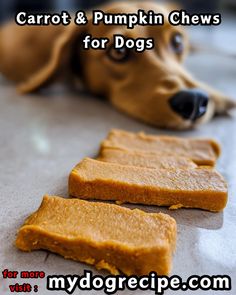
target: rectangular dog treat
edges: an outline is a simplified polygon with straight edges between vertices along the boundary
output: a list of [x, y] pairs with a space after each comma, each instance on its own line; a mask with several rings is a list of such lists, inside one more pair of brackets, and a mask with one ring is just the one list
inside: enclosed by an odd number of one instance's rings
[[125, 202], [164, 206], [186, 207], [197, 208], [213, 211], [220, 211], [226, 206], [227, 198], [227, 187], [226, 183], [221, 175], [211, 168], [179, 169], [173, 170], [144, 168], [132, 166], [126, 166], [112, 163], [108, 163], [86, 158], [72, 170], [69, 179], [69, 192], [71, 196], [87, 199], [114, 200], [121, 202]]
[[68, 259], [79, 261], [94, 265], [99, 269], [106, 269], [113, 274], [118, 274], [120, 271], [128, 275], [134, 274], [139, 275], [149, 274], [152, 270], [161, 275], [165, 275], [170, 272], [171, 266], [172, 254], [175, 248], [176, 238], [176, 221], [168, 215], [160, 213], [146, 213], [138, 209], [132, 210], [119, 206], [106, 203], [91, 202], [75, 199], [65, 199], [58, 197], [53, 197], [45, 196], [39, 209], [27, 219], [24, 225], [20, 229], [16, 241], [16, 246], [23, 251], [30, 251], [38, 249], [45, 249], [59, 254]]
[[126, 165], [142, 167], [150, 168], [163, 169], [177, 169], [175, 168], [184, 169], [193, 169], [198, 167], [193, 161], [187, 158], [180, 156], [171, 156], [160, 154], [150, 154], [142, 152], [127, 151], [123, 150], [116, 149], [104, 148], [99, 155], [98, 160], [105, 162], [114, 163], [122, 165]]
[[189, 158], [199, 165], [207, 165], [214, 166], [216, 161], [220, 154], [220, 148], [218, 144], [213, 140], [209, 139], [197, 139], [183, 138], [168, 136], [157, 136], [147, 135], [143, 133], [132, 133], [120, 130], [112, 130], [109, 134], [106, 140], [102, 141], [101, 150], [104, 148], [117, 148], [123, 150], [129, 150], [146, 152], [153, 153], [161, 153], [171, 155], [178, 155], [183, 156]]

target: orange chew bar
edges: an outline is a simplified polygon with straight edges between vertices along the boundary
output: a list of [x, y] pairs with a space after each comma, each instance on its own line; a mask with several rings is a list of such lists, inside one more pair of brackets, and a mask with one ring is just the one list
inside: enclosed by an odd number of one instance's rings
[[65, 199], [58, 197], [53, 197], [45, 196], [41, 205], [38, 210], [27, 219], [24, 225], [20, 229], [16, 241], [16, 246], [23, 251], [30, 251], [38, 249], [45, 249], [59, 254], [68, 259], [72, 259], [94, 265], [99, 269], [106, 269], [116, 275], [120, 271], [128, 275], [148, 275], [152, 270], [161, 275], [165, 275], [170, 272], [171, 266], [172, 254], [175, 248], [176, 238], [176, 221], [168, 215], [160, 213], [146, 213], [138, 209], [132, 210], [115, 205], [105, 203], [91, 202], [75, 199]]
[[108, 163], [86, 158], [72, 170], [69, 179], [69, 195], [86, 199], [113, 200], [125, 202], [164, 206], [172, 206], [176, 205], [184, 207], [200, 208], [212, 211], [220, 211], [226, 206], [227, 198], [227, 186], [222, 176], [214, 170], [209, 168], [183, 169], [179, 169], [173, 170], [145, 168]]
[[105, 162], [134, 166], [150, 168], [165, 169], [192, 169], [197, 168], [197, 165], [191, 160], [187, 158], [179, 156], [171, 156], [160, 154], [150, 154], [142, 152], [137, 152], [115, 149], [103, 148], [100, 154], [98, 160]]
[[216, 161], [219, 156], [220, 152], [220, 148], [218, 144], [214, 141], [210, 139], [197, 139], [183, 138], [167, 136], [157, 136], [147, 135], [143, 133], [137, 133], [137, 134], [119, 130], [112, 130], [109, 134], [106, 140], [102, 141], [101, 150], [104, 148], [117, 148], [123, 150], [127, 150], [140, 151], [150, 153], [161, 153], [171, 155], [178, 155], [186, 157], [193, 160], [196, 164], [201, 165], [209, 165], [214, 166]]

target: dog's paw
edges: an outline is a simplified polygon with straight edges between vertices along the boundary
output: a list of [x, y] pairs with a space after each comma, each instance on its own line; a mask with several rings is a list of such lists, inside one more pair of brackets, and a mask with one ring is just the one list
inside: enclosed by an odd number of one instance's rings
[[218, 115], [229, 115], [231, 110], [232, 110], [236, 108], [236, 101], [229, 97], [221, 95], [217, 95], [217, 97], [213, 97], [213, 100], [215, 104], [215, 114]]

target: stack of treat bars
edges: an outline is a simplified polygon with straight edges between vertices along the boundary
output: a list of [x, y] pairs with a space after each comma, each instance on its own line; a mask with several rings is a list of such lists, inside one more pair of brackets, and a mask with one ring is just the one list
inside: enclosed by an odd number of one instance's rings
[[[119, 130], [112, 130], [106, 139], [102, 142], [99, 155], [97, 159], [84, 158], [72, 171], [69, 177], [69, 193], [73, 198], [69, 199], [53, 196], [45, 196], [39, 209], [28, 218], [18, 232], [16, 246], [23, 251], [31, 251], [37, 249], [45, 249], [59, 254], [67, 258], [94, 265], [99, 269], [105, 269], [114, 274], [123, 273], [127, 275], [146, 275], [153, 271], [160, 275], [170, 274], [172, 255], [175, 249], [176, 239], [176, 221], [167, 214], [157, 213], [149, 213], [136, 209], [132, 210], [118, 205], [126, 202], [147, 205], [167, 206], [171, 209], [186, 208], [197, 208], [216, 212], [223, 210], [227, 202], [227, 185], [222, 175], [217, 172], [214, 167], [220, 152], [219, 144], [210, 139], [196, 139], [146, 135], [142, 133], [135, 134]], [[80, 199], [116, 201], [117, 205], [106, 202], [93, 202]]]

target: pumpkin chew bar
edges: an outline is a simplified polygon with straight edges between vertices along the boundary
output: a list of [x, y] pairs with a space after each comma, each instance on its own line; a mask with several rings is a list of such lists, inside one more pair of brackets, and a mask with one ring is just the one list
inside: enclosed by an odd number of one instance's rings
[[144, 168], [132, 166], [127, 166], [111, 163], [104, 162], [86, 158], [72, 170], [69, 179], [69, 194], [72, 196], [86, 199], [115, 200], [121, 202], [125, 202], [164, 206], [172, 206], [198, 208], [214, 211], [220, 211], [226, 206], [227, 198], [227, 186], [222, 176], [214, 170], [210, 168], [182, 169], [169, 170], [167, 169], [160, 169]]
[[120, 271], [128, 275], [144, 275], [154, 271], [161, 275], [165, 275], [170, 272], [172, 255], [175, 248], [176, 238], [176, 221], [168, 215], [160, 213], [146, 213], [138, 209], [132, 210], [119, 206], [106, 203], [91, 202], [75, 199], [65, 199], [58, 197], [53, 197], [45, 196], [39, 209], [27, 219], [24, 225], [20, 229], [16, 241], [16, 246], [23, 251], [30, 251], [38, 249], [46, 249], [52, 252], [58, 253], [68, 259], [72, 259], [94, 265], [99, 269], [107, 269], [113, 274], [118, 274]]
[[189, 159], [185, 157], [179, 156], [171, 156], [160, 154], [149, 154], [141, 152], [126, 151], [115, 149], [103, 148], [97, 160], [105, 162], [121, 164], [122, 165], [126, 165], [142, 167], [150, 168], [169, 169], [174, 169], [178, 168], [185, 169], [193, 169], [198, 167], [194, 162]]
[[178, 155], [186, 157], [192, 160], [199, 165], [205, 165], [214, 166], [216, 161], [220, 154], [220, 148], [218, 144], [213, 140], [209, 139], [197, 139], [183, 138], [167, 136], [157, 136], [147, 135], [143, 133], [137, 133], [137, 134], [119, 130], [112, 130], [109, 134], [107, 138], [102, 142], [101, 146], [101, 150], [104, 148], [114, 148], [123, 150], [127, 150], [140, 151], [148, 153], [160, 153], [172, 155]]

